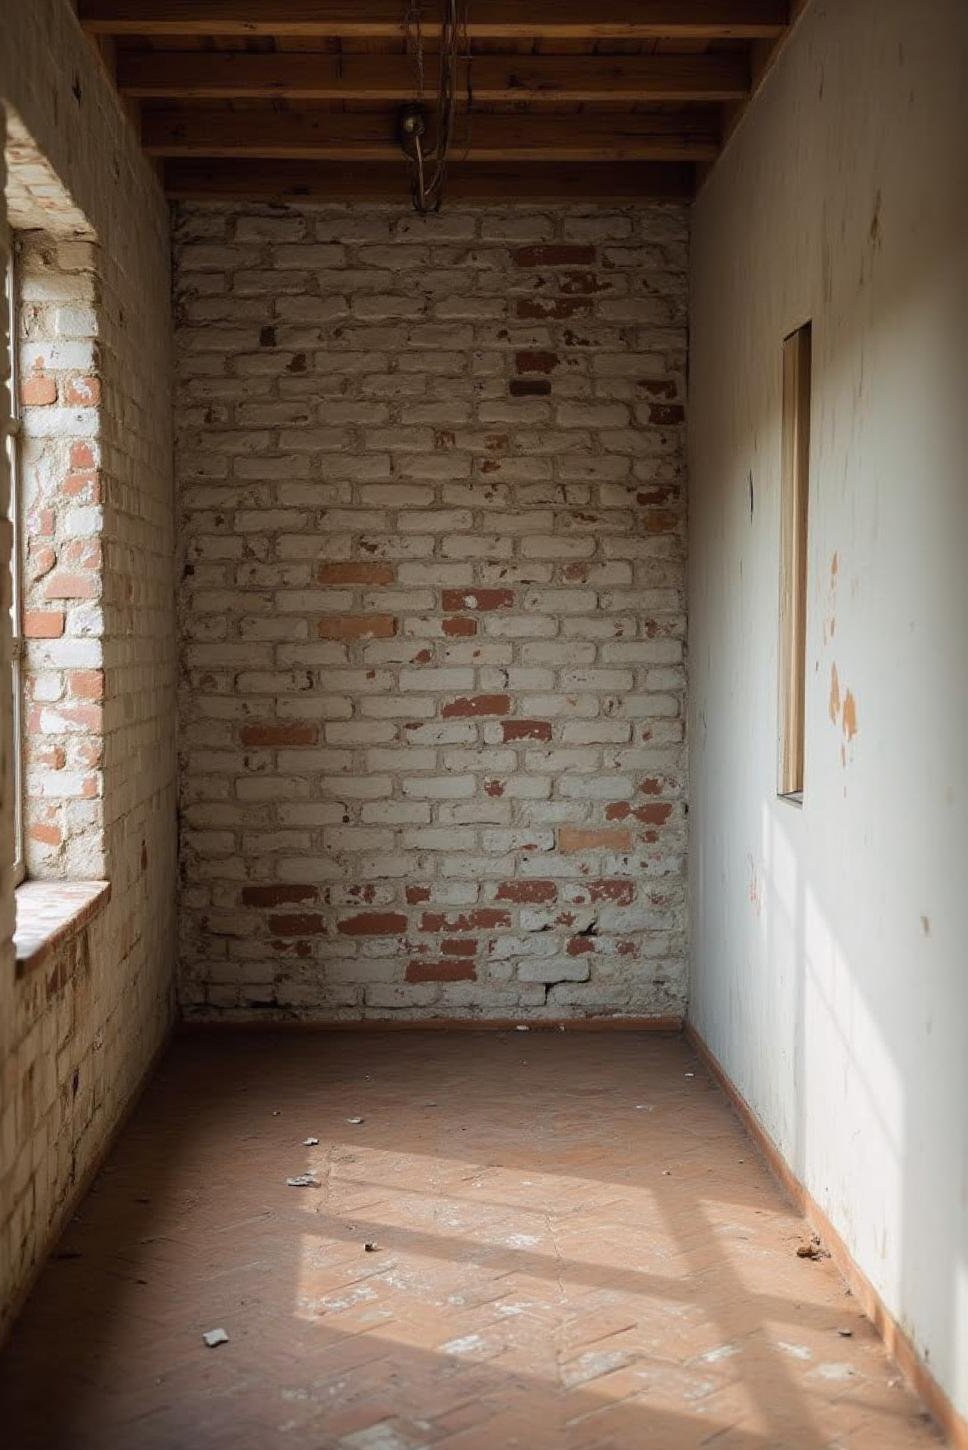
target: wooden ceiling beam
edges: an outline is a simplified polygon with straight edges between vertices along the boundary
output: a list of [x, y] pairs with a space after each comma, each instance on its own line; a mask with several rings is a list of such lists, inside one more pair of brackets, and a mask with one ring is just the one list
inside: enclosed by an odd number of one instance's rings
[[[169, 157], [248, 158], [358, 162], [403, 161], [393, 113], [348, 113], [308, 108], [290, 111], [268, 108], [236, 110], [209, 106], [152, 108], [147, 106], [142, 111], [142, 145], [148, 155]], [[555, 162], [703, 161], [713, 159], [719, 150], [718, 114], [707, 109], [682, 109], [630, 114], [587, 114], [575, 117], [543, 114], [482, 114], [472, 116], [466, 137], [459, 126], [452, 149], [453, 158], [474, 162]]]
[[[123, 95], [144, 99], [279, 99], [398, 103], [415, 98], [414, 67], [408, 56], [351, 55], [341, 56], [289, 53], [119, 51], [117, 58], [117, 84]], [[749, 68], [743, 54], [671, 55], [638, 56], [475, 56], [469, 74], [462, 65], [457, 90], [458, 102], [464, 103], [469, 85], [474, 100], [485, 103], [604, 102], [623, 104], [700, 100], [715, 102], [742, 101], [749, 93]], [[427, 85], [427, 99], [434, 87]]]
[[[165, 189], [170, 198], [188, 200], [312, 201], [339, 204], [382, 200], [410, 207], [409, 180], [402, 163], [347, 164], [299, 162], [169, 160], [165, 164]], [[632, 164], [547, 164], [528, 166], [454, 164], [447, 179], [447, 204], [509, 203], [518, 200], [549, 202], [612, 202], [636, 200], [681, 200], [690, 198], [694, 189], [694, 169], [690, 164], [646, 163]]]
[[[596, 6], [585, 0], [476, 0], [470, 7], [468, 35], [483, 38], [522, 37], [585, 39], [606, 38], [641, 39], [775, 39], [783, 32], [789, 17], [788, 0], [599, 0]], [[401, 0], [283, 0], [78, 0], [78, 18], [88, 31], [95, 34], [290, 36], [397, 38], [404, 34], [405, 7]], [[440, 27], [428, 18], [422, 29], [431, 38]]]

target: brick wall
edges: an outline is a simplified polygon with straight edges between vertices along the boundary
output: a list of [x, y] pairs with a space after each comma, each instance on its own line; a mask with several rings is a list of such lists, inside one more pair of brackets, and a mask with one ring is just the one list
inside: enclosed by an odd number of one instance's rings
[[182, 1000], [198, 1015], [563, 1017], [588, 1014], [680, 1015], [684, 998], [684, 523], [681, 439], [686, 341], [686, 211], [674, 206], [582, 211], [455, 209], [427, 221], [395, 209], [241, 208], [190, 205], [176, 212], [177, 431], [182, 550]]
[[[0, 128], [6, 185], [0, 193], [0, 230], [46, 231], [48, 239], [28, 261], [24, 354], [43, 387], [28, 396], [30, 432], [50, 430], [51, 444], [32, 455], [27, 490], [54, 489], [53, 535], [34, 539], [33, 561], [39, 568], [32, 605], [65, 616], [63, 633], [35, 634], [28, 644], [28, 675], [57, 699], [33, 698], [31, 752], [56, 751], [47, 765], [35, 753], [29, 770], [38, 789], [46, 769], [60, 842], [32, 840], [33, 874], [76, 876], [100, 867], [112, 884], [111, 903], [88, 929], [18, 980], [10, 947], [14, 913], [7, 690], [0, 690], [3, 784], [0, 809], [0, 1333], [115, 1127], [171, 1022], [174, 907], [174, 627], [172, 553], [170, 300], [167, 208], [116, 99], [65, 0], [33, 0], [30, 5], [6, 7], [0, 61]], [[92, 581], [93, 597], [73, 593], [58, 572], [77, 573], [74, 547], [95, 550], [80, 572]], [[100, 714], [100, 752], [82, 763], [94, 793], [63, 789], [96, 738]], [[42, 295], [68, 278], [89, 316], [70, 315], [75, 303]], [[9, 535], [0, 536], [0, 593], [9, 589]], [[9, 670], [8, 614], [0, 609], [0, 670]], [[92, 368], [68, 361], [71, 343], [91, 345]], [[103, 672], [101, 711], [87, 716], [75, 707], [93, 703], [99, 683], [86, 671]], [[7, 468], [0, 454], [0, 515], [5, 515]], [[97, 378], [100, 399], [79, 388], [83, 378]], [[48, 303], [54, 306], [53, 336], [43, 335], [48, 317]], [[48, 572], [46, 548], [59, 556]], [[43, 404], [53, 382], [58, 400]]]

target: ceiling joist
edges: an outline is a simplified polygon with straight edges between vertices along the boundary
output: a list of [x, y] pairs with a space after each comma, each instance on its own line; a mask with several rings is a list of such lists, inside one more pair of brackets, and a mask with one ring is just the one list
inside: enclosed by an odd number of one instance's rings
[[[520, 37], [571, 39], [776, 39], [788, 23], [788, 0], [600, 0], [593, 6], [586, 0], [474, 0], [467, 28], [468, 37], [497, 39]], [[400, 38], [405, 34], [405, 6], [398, 0], [262, 0], [78, 0], [78, 14], [83, 27], [93, 34], [157, 36], [204, 35]], [[430, 39], [440, 28], [428, 15], [422, 29]]]
[[[238, 110], [185, 106], [142, 111], [142, 144], [149, 156], [294, 159], [357, 162], [399, 161], [400, 147], [393, 115], [332, 112], [306, 107], [288, 112], [270, 108]], [[584, 161], [595, 162], [712, 160], [718, 150], [719, 134], [714, 112], [693, 109], [576, 117], [481, 114], [472, 117], [465, 137], [459, 129], [454, 139], [453, 160], [472, 162]]]
[[[121, 51], [117, 56], [117, 86], [124, 95], [145, 99], [272, 99], [398, 103], [417, 98], [412, 60], [402, 55], [327, 55], [300, 53], [190, 52]], [[743, 100], [749, 89], [748, 64], [743, 54], [667, 55], [633, 56], [478, 56], [460, 69], [457, 100], [464, 104], [469, 92], [475, 103], [637, 103], [697, 101], [719, 102]], [[431, 84], [426, 85], [424, 99], [432, 94]]]
[[[361, 201], [383, 201], [399, 204], [406, 200], [406, 178], [397, 162], [350, 166], [342, 163], [248, 160], [169, 160], [165, 165], [165, 190], [171, 198], [189, 200], [315, 201], [340, 204]], [[595, 166], [558, 163], [508, 166], [490, 163], [454, 168], [448, 182], [448, 204], [526, 201], [557, 202], [617, 202], [635, 200], [683, 200], [693, 193], [693, 166], [680, 163], [601, 163]]]

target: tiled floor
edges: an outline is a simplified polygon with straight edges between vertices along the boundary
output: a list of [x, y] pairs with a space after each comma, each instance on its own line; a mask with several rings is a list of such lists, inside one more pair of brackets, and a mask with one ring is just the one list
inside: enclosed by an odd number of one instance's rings
[[[20, 1450], [269, 1450], [289, 1446], [319, 1450], [677, 1450], [708, 1445], [716, 1450], [910, 1450], [940, 1443], [829, 1264], [797, 1258], [805, 1227], [785, 1205], [722, 1097], [680, 1040], [619, 1033], [211, 1033], [178, 1041], [32, 1297], [0, 1366], [3, 1442]], [[202, 1331], [225, 1328], [229, 1343], [206, 1349]], [[319, 1187], [288, 1187], [285, 1178], [310, 1172]]]

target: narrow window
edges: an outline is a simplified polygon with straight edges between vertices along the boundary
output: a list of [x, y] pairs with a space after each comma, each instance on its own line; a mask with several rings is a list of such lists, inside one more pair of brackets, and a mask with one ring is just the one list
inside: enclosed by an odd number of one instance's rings
[[15, 248], [11, 237], [5, 281], [8, 376], [6, 380], [9, 396], [8, 416], [4, 428], [4, 442], [9, 468], [9, 515], [12, 527], [11, 568], [12, 591], [11, 602], [12, 658], [11, 664], [14, 827], [14, 883], [22, 882], [25, 872], [23, 797], [22, 699], [23, 659], [21, 540], [21, 429], [19, 403], [17, 352], [18, 333]]
[[779, 770], [778, 791], [781, 796], [801, 800], [804, 786], [804, 714], [806, 657], [807, 548], [810, 426], [811, 360], [811, 326], [808, 322], [784, 339], [783, 352], [779, 637]]

